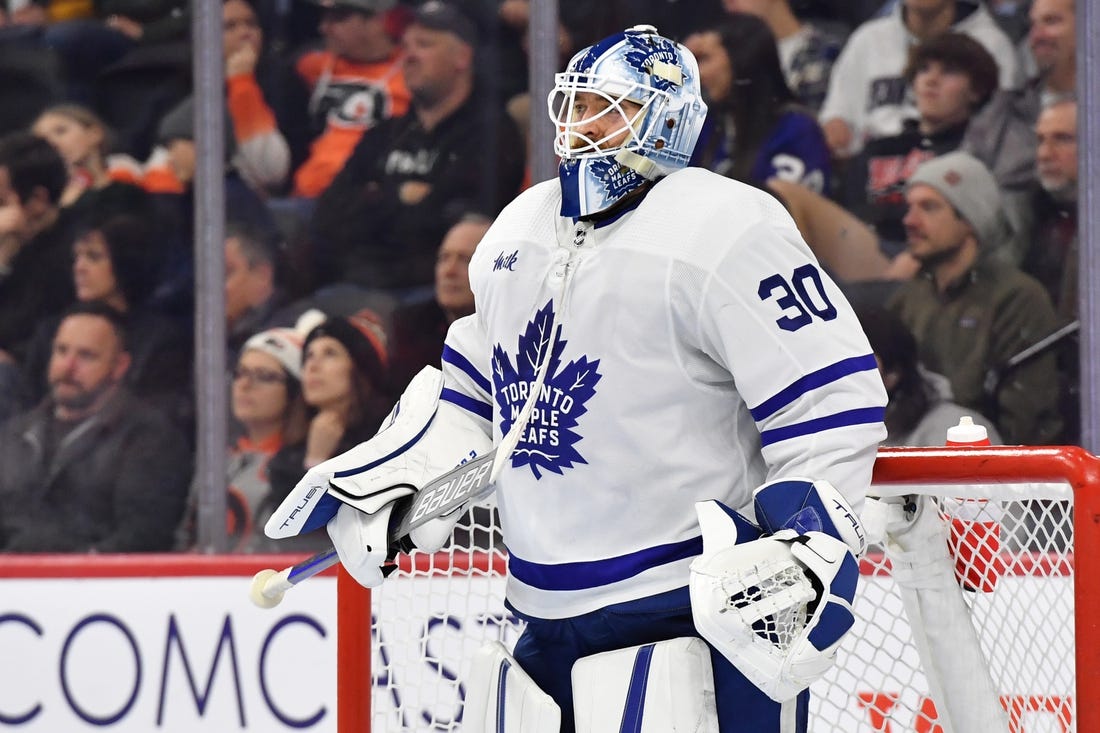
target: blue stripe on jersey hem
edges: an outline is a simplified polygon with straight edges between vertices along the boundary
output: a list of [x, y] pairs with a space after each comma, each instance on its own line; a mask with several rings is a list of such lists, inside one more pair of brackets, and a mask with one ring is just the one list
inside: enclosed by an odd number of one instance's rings
[[872, 407], [851, 410], [795, 424], [767, 430], [761, 432], [761, 443], [762, 447], [790, 439], [843, 427], [882, 422], [884, 415], [884, 407]]
[[812, 390], [837, 381], [852, 374], [865, 371], [877, 370], [877, 363], [873, 354], [848, 358], [825, 367], [800, 378], [750, 411], [754, 420], [758, 422], [770, 416]]
[[467, 358], [456, 350], [449, 346], [444, 346], [442, 354], [442, 361], [451, 364], [466, 374], [487, 394], [491, 392], [491, 385], [489, 380], [479, 372]]
[[629, 554], [601, 560], [547, 565], [522, 560], [513, 553], [509, 555], [508, 570], [511, 575], [528, 586], [547, 591], [569, 591], [590, 589], [626, 580], [652, 568], [700, 555], [703, 548], [701, 536], [688, 540], [651, 547]]
[[385, 456], [381, 457], [370, 463], [359, 467], [336, 472], [333, 475], [334, 478], [339, 478], [356, 475], [370, 470], [377, 466], [382, 464], [405, 452], [422, 438], [434, 421], [435, 414], [413, 438], [406, 443]]
[[487, 403], [477, 400], [453, 389], [447, 388], [443, 388], [441, 392], [440, 399], [455, 405], [473, 414], [486, 420], [492, 420], [492, 406]]

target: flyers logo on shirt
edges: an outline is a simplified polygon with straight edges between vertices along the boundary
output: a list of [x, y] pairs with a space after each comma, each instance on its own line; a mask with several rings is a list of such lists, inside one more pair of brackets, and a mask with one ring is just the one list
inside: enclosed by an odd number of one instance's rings
[[511, 457], [512, 468], [529, 466], [536, 479], [541, 479], [543, 470], [561, 475], [564, 470], [587, 462], [577, 448], [583, 437], [580, 431], [582, 418], [602, 376], [598, 370], [600, 362], [583, 354], [563, 365], [563, 357], [568, 341], [550, 332], [553, 320], [553, 301], [538, 311], [519, 338], [514, 362], [504, 346], [498, 343], [493, 350], [493, 376], [495, 397], [499, 411], [501, 432], [507, 434], [523, 407], [544, 358], [549, 358], [548, 372], [531, 416]]
[[388, 88], [379, 85], [358, 81], [335, 82], [326, 89], [321, 105], [327, 112], [327, 121], [330, 125], [342, 128], [365, 129], [392, 115], [392, 101]]

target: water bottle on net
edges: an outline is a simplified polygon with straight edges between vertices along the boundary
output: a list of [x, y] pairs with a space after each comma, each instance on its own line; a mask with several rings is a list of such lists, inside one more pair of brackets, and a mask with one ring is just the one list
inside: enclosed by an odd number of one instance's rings
[[[984, 499], [966, 498], [944, 498], [943, 510], [949, 520], [948, 548], [955, 561], [955, 573], [957, 581], [966, 590], [985, 592], [992, 592], [1003, 569], [1000, 538], [1002, 509], [998, 503]], [[948, 429], [946, 446], [990, 446], [986, 427], [974, 423], [971, 417], [965, 416], [960, 419], [959, 424]]]

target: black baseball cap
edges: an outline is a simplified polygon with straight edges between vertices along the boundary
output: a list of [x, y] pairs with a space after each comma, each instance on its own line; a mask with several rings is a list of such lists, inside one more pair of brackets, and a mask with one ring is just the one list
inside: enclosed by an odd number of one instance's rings
[[428, 29], [447, 32], [451, 33], [470, 46], [476, 46], [478, 38], [477, 28], [474, 22], [453, 5], [437, 0], [430, 0], [418, 8], [415, 14], [414, 23]]

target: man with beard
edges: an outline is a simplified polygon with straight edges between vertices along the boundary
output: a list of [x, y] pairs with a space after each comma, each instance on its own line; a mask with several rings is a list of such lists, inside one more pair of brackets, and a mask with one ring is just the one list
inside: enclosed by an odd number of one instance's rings
[[1077, 103], [1066, 99], [1042, 110], [1035, 128], [1038, 143], [1036, 151], [1036, 172], [1038, 183], [1031, 209], [1036, 219], [1031, 228], [1030, 247], [1020, 268], [1039, 280], [1047, 289], [1060, 316], [1070, 320], [1076, 318], [1078, 294], [1077, 162]]
[[137, 401], [121, 384], [130, 364], [122, 316], [109, 306], [95, 301], [77, 304], [68, 310], [58, 326], [48, 367], [49, 395], [35, 409], [11, 419], [0, 433], [0, 493], [5, 509], [0, 515], [0, 552], [117, 552], [171, 550], [174, 529], [181, 518], [191, 474], [191, 460], [184, 437], [163, 416]]
[[978, 160], [966, 152], [953, 152], [921, 164], [910, 179], [906, 191], [908, 211], [904, 219], [908, 253], [920, 263], [920, 275], [902, 285], [888, 303], [917, 338], [921, 361], [931, 370], [949, 378], [955, 402], [991, 417], [1008, 444], [1049, 444], [1060, 436], [1061, 420], [1058, 410], [1057, 370], [1053, 355], [1040, 356], [1015, 369], [996, 394], [988, 398], [984, 389], [986, 374], [1003, 367], [1007, 359], [1051, 333], [1058, 323], [1049, 297], [1040, 283], [994, 254], [1006, 236], [1000, 193], [990, 171]]
[[1034, 109], [1046, 108], [1056, 102], [1076, 98], [1076, 55], [1075, 0], [1035, 0], [1029, 12], [1030, 26], [1027, 42], [1039, 74], [1028, 87], [1036, 103]]

